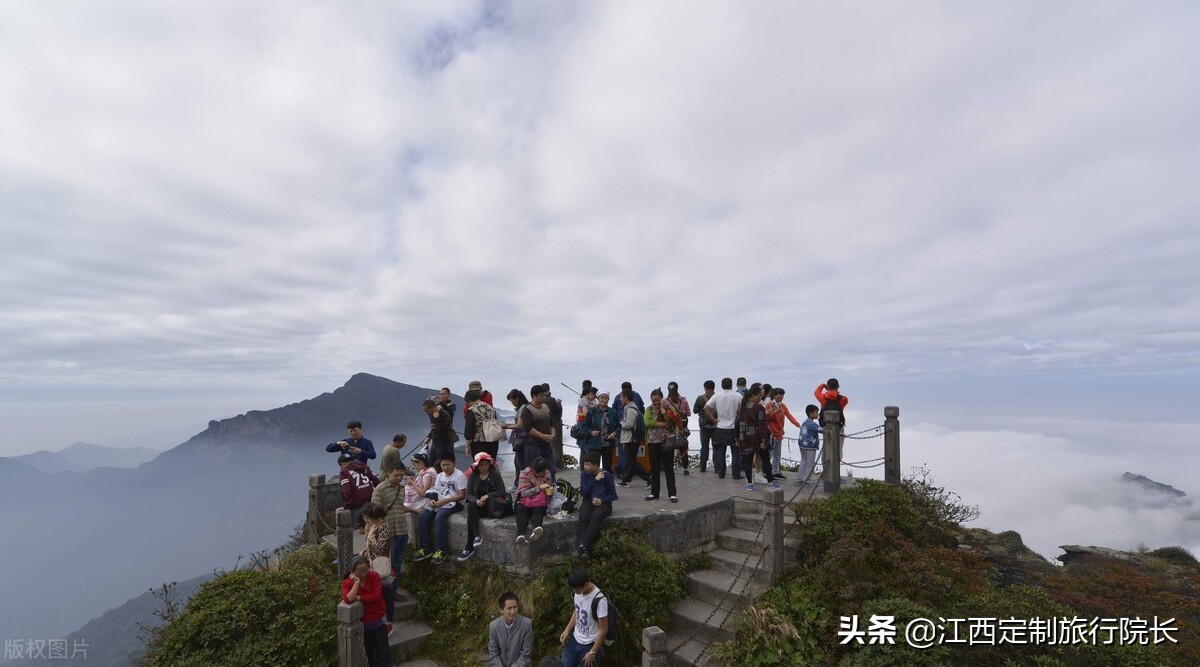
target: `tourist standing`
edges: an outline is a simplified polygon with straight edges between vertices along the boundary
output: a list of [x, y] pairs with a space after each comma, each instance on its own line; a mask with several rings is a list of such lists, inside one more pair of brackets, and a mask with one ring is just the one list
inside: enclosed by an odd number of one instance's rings
[[697, 415], [699, 423], [700, 452], [699, 459], [699, 468], [701, 473], [706, 473], [709, 459], [710, 448], [716, 429], [716, 424], [704, 410], [705, 404], [715, 395], [715, 381], [706, 379], [703, 386], [705, 392], [697, 398], [693, 407], [693, 412]]
[[[713, 458], [714, 466], [719, 478], [726, 478], [726, 450], [735, 444], [736, 438], [735, 424], [741, 407], [742, 395], [733, 390], [733, 379], [726, 377], [721, 380], [722, 391], [709, 399], [703, 409], [715, 426], [713, 441]], [[732, 474], [735, 479], [739, 478], [740, 464], [740, 455], [734, 450], [731, 454], [732, 462]]]

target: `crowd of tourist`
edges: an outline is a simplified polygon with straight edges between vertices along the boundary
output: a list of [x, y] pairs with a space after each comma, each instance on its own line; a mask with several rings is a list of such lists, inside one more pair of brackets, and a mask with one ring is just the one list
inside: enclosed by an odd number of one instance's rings
[[[464, 395], [462, 434], [468, 467], [460, 471], [454, 448], [460, 437], [454, 423], [458, 410], [447, 387], [421, 404], [430, 429], [407, 463], [402, 453], [408, 438], [398, 433], [379, 455], [380, 479], [369, 467], [378, 454], [357, 420], [347, 424], [348, 437], [329, 444], [325, 450], [338, 453], [343, 504], [366, 537], [364, 550], [354, 558], [342, 587], [345, 602], [363, 601], [364, 640], [370, 665], [386, 665], [387, 637], [392, 632], [397, 579], [407, 558], [441, 564], [450, 555], [449, 518], [465, 510], [468, 534], [456, 560], [468, 561], [484, 541], [479, 520], [515, 515], [517, 545], [526, 547], [544, 535], [544, 519], [553, 509], [575, 503], [578, 509], [574, 556], [584, 562], [618, 498], [617, 487], [631, 487], [635, 476], [646, 484], [645, 502], [659, 501], [664, 490], [670, 503], [679, 502], [676, 470], [691, 476], [690, 417], [697, 416], [699, 433], [698, 472], [725, 479], [728, 474], [752, 492], [758, 482], [780, 489], [782, 445], [787, 421], [799, 428], [800, 461], [795, 484], [817, 484], [811, 478], [822, 431], [818, 416], [834, 411], [843, 425], [847, 401], [834, 377], [818, 386], [801, 422], [786, 405], [784, 388], [724, 377], [719, 393], [713, 380], [705, 381], [702, 393], [690, 404], [675, 381], [651, 392], [649, 405], [627, 381], [615, 395], [584, 380], [576, 405], [575, 417], [567, 432], [581, 451], [578, 488], [558, 476], [563, 459], [563, 402], [552, 396], [549, 384], [533, 385], [527, 394], [514, 388], [506, 396], [515, 413], [511, 421], [501, 421], [494, 407], [492, 394], [474, 380]], [[583, 571], [574, 571], [568, 582], [575, 591], [575, 611], [562, 635], [562, 665], [597, 665], [608, 624], [607, 599], [597, 606], [594, 601], [599, 591]], [[501, 614], [488, 630], [492, 665], [530, 665], [531, 627], [519, 613], [517, 596], [508, 592], [498, 600]], [[510, 487], [498, 467], [502, 440], [512, 450], [517, 473]]]

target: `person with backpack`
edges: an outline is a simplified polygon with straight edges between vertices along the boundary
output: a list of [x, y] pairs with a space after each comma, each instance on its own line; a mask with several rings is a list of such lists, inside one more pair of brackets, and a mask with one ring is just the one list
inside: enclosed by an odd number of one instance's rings
[[612, 505], [618, 497], [615, 490], [614, 477], [600, 468], [600, 454], [596, 451], [588, 451], [581, 456], [581, 477], [577, 539], [578, 546], [575, 556], [585, 561], [590, 558], [589, 552], [600, 531], [603, 522], [612, 515]]
[[470, 389], [464, 397], [466, 404], [463, 436], [467, 443], [467, 452], [469, 456], [475, 456], [481, 453], [487, 453], [494, 463], [497, 459], [499, 447], [499, 440], [503, 435], [503, 429], [497, 421], [495, 412], [492, 406], [482, 400], [482, 393], [477, 389]]
[[[628, 473], [629, 460], [626, 458], [624, 448], [619, 445], [620, 437], [618, 434], [618, 444], [616, 451], [618, 458], [616, 469], [620, 475], [624, 475]], [[631, 390], [638, 411], [644, 410], [644, 404], [640, 394], [632, 389], [632, 384], [628, 380], [621, 383], [621, 391]], [[618, 423], [622, 422], [624, 418], [624, 404], [618, 393], [615, 402]]]
[[715, 381], [707, 380], [703, 383], [704, 393], [697, 397], [692, 412], [698, 416], [699, 424], [700, 452], [699, 457], [699, 468], [701, 473], [707, 473], [710, 449], [716, 429], [716, 422], [710, 418], [704, 409], [707, 403], [715, 394]]
[[815, 397], [821, 413], [820, 423], [824, 423], [824, 414], [828, 412], [836, 413], [839, 417], [839, 423], [840, 427], [845, 427], [845, 408], [848, 404], [848, 398], [840, 393], [839, 381], [835, 378], [830, 378], [824, 383], [818, 385], [814, 392]]
[[574, 609], [566, 627], [560, 635], [560, 642], [563, 646], [561, 658], [564, 667], [598, 667], [605, 647], [615, 639], [614, 627], [609, 614], [615, 609], [599, 588], [592, 582], [589, 574], [585, 570], [576, 569], [569, 573], [567, 582], [573, 591], [573, 603]]
[[620, 424], [616, 406], [610, 405], [610, 395], [608, 391], [599, 391], [598, 396], [598, 406], [592, 411], [597, 413], [596, 420], [598, 427], [601, 444], [599, 449], [602, 461], [602, 468], [611, 475], [614, 471], [616, 452], [619, 448]]
[[638, 451], [645, 437], [646, 430], [643, 415], [634, 402], [634, 392], [630, 389], [624, 389], [621, 394], [623, 413], [620, 429], [620, 439], [625, 456], [626, 465], [624, 477], [617, 485], [622, 486], [629, 486], [635, 474], [647, 483], [648, 489], [650, 484], [650, 476], [637, 460]]
[[575, 425], [571, 429], [571, 434], [575, 439], [581, 455], [589, 451], [599, 451], [603, 443], [601, 432], [603, 428], [604, 413], [599, 409], [599, 403], [596, 397], [597, 390], [594, 386], [585, 388], [577, 413]]

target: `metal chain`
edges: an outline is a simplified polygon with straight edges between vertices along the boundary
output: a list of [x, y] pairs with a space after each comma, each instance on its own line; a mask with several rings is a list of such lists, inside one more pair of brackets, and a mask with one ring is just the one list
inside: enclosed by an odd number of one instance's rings
[[[882, 437], [884, 434], [885, 425], [882, 424], [877, 426], [857, 432], [843, 435], [844, 438], [861, 440], [872, 439], [878, 437]], [[870, 435], [864, 435], [862, 434], [873, 433]]]

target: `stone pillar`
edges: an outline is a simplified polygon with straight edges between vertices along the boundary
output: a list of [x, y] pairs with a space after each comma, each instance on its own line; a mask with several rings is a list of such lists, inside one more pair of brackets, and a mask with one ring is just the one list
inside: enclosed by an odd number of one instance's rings
[[354, 527], [352, 523], [352, 511], [340, 508], [335, 512], [337, 531], [337, 554], [340, 578], [343, 579], [348, 576], [350, 562], [354, 555], [353, 546], [353, 535]]
[[885, 482], [898, 486], [901, 482], [899, 431], [899, 408], [895, 406], [886, 406], [884, 410], [885, 421], [884, 430]]
[[338, 648], [339, 656], [338, 663], [339, 667], [366, 667], [366, 658], [364, 644], [364, 633], [362, 621], [363, 607], [361, 602], [357, 601], [351, 604], [340, 602], [337, 609], [338, 627]]
[[823, 476], [825, 493], [833, 493], [840, 490], [842, 450], [842, 436], [839, 413], [834, 412], [824, 412], [822, 416], [824, 433]]
[[763, 535], [765, 549], [764, 562], [770, 573], [770, 583], [773, 585], [781, 579], [784, 567], [784, 493], [783, 489], [768, 488], [764, 493], [764, 498], [766, 505], [764, 509], [765, 517]]
[[308, 510], [305, 525], [305, 540], [311, 544], [318, 544], [323, 534], [323, 518], [325, 498], [325, 474], [309, 475]]
[[668, 659], [667, 634], [657, 626], [652, 626], [643, 629], [642, 638], [643, 651], [641, 665], [643, 667], [668, 667]]

